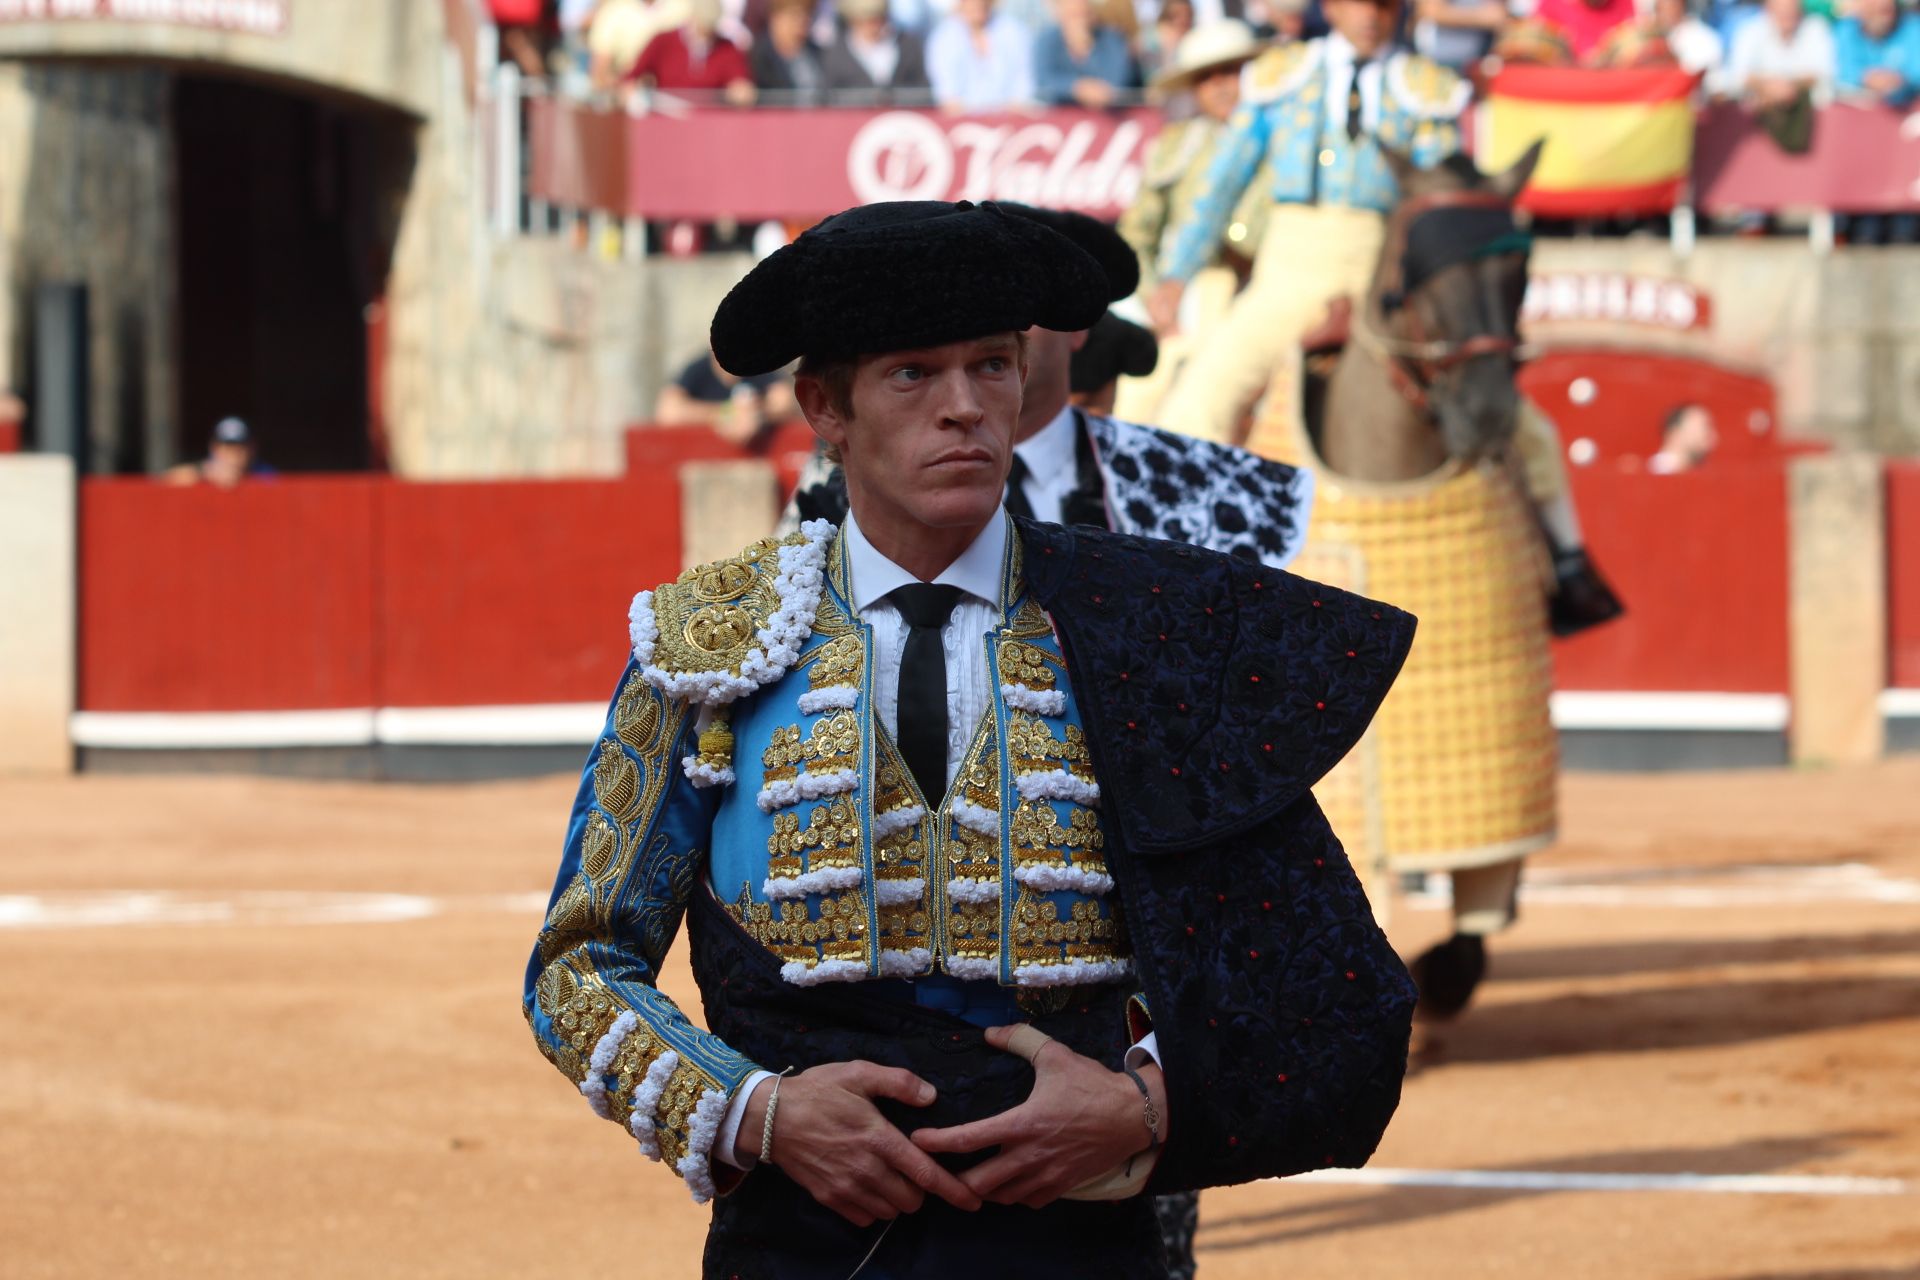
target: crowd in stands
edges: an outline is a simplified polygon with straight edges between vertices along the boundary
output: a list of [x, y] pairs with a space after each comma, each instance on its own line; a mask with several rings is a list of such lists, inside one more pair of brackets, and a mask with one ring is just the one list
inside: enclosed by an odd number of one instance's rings
[[[972, 113], [1052, 104], [1099, 108], [1138, 102], [1142, 87], [1164, 68], [1180, 38], [1196, 25], [1228, 16], [1242, 18], [1267, 40], [1299, 39], [1324, 29], [1316, 0], [488, 0], [502, 32], [502, 52], [535, 76], [552, 73], [577, 90], [610, 93], [635, 85], [740, 105], [930, 105]], [[1408, 43], [1439, 62], [1469, 73], [1491, 53], [1508, 62], [1598, 66], [1679, 65], [1703, 76], [1703, 93], [1778, 112], [1838, 99], [1908, 106], [1920, 89], [1920, 18], [1893, 0], [1408, 0], [1403, 11]]]

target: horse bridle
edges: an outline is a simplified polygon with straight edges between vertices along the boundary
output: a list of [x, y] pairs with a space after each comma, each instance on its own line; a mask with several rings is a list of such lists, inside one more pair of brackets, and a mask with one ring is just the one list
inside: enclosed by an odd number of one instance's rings
[[1516, 355], [1522, 347], [1517, 337], [1482, 334], [1457, 341], [1427, 338], [1417, 310], [1407, 309], [1407, 337], [1394, 336], [1387, 331], [1386, 300], [1398, 299], [1397, 306], [1404, 307], [1407, 300], [1403, 295], [1409, 229], [1420, 216], [1438, 209], [1457, 208], [1508, 209], [1509, 199], [1488, 191], [1448, 191], [1413, 197], [1397, 209], [1390, 222], [1383, 271], [1351, 327], [1355, 341], [1381, 359], [1397, 392], [1423, 414], [1431, 414], [1430, 391], [1437, 378], [1467, 361], [1486, 355]]

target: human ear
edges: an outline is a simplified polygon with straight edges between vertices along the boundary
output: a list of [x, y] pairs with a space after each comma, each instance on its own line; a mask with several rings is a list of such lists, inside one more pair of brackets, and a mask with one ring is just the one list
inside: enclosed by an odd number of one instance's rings
[[830, 446], [843, 447], [846, 440], [845, 422], [834, 406], [819, 378], [801, 374], [794, 381], [794, 394], [803, 415], [818, 438]]

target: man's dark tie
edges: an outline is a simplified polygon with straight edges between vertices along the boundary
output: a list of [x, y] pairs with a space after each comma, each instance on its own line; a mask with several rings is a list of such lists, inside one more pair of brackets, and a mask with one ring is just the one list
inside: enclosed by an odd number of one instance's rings
[[960, 587], [920, 583], [897, 588], [889, 594], [909, 627], [899, 675], [896, 742], [929, 808], [939, 805], [947, 790], [948, 694], [946, 663], [940, 634], [961, 594]]
[[1358, 140], [1364, 131], [1363, 115], [1364, 104], [1361, 86], [1361, 77], [1370, 60], [1356, 59], [1353, 68], [1347, 102], [1346, 134], [1350, 140]]
[[1031, 519], [1035, 518], [1035, 513], [1030, 501], [1024, 491], [1024, 483], [1031, 473], [1030, 468], [1016, 451], [1012, 457], [1004, 506], [1012, 514]]

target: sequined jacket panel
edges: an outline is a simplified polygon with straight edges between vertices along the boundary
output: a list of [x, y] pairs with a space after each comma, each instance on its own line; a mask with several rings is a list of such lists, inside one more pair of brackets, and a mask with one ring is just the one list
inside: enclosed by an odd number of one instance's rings
[[944, 801], [929, 806], [876, 715], [872, 632], [850, 609], [843, 543], [830, 549], [825, 597], [792, 674], [735, 705], [731, 715], [734, 781], [720, 797], [713, 822], [711, 880], [736, 921], [784, 962], [783, 977], [799, 984], [944, 973], [1025, 988], [1116, 981], [1131, 972], [1124, 925], [1111, 897], [1099, 797], [1075, 700], [1050, 625], [1028, 598], [1020, 573], [1018, 539], [1009, 537], [998, 626], [983, 639], [994, 695]]
[[1133, 933], [1141, 1022], [1157, 1031], [1174, 1126], [1151, 1187], [1157, 1191], [1225, 1184], [1367, 1161], [1398, 1104], [1415, 992], [1309, 789], [1362, 735], [1409, 651], [1415, 620], [1399, 610], [1251, 562], [1199, 549], [1098, 531], [1019, 521], [1033, 593], [1053, 620], [1078, 688], [1093, 767], [1105, 784], [1108, 860]]

